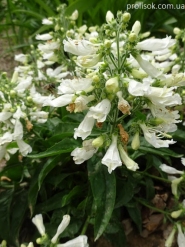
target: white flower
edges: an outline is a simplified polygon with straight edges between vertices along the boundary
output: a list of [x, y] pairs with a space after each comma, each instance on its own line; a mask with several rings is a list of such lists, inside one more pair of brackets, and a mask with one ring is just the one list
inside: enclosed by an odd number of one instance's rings
[[169, 37], [168, 37], [161, 39], [157, 39], [153, 38], [144, 40], [145, 41], [138, 42], [138, 44], [136, 46], [137, 49], [151, 51], [158, 51], [163, 50], [170, 47], [176, 43], [175, 39], [171, 39], [170, 35]]
[[160, 71], [151, 64], [150, 62], [143, 58], [138, 54], [135, 58], [141, 67], [146, 73], [152, 77], [161, 78], [162, 72]]
[[122, 161], [121, 161], [117, 146], [117, 136], [113, 135], [112, 138], [112, 142], [107, 151], [101, 162], [108, 167], [108, 171], [110, 174], [113, 170], [117, 169], [115, 168], [122, 165]]
[[164, 135], [166, 134], [160, 131], [160, 130], [156, 128], [148, 127], [143, 123], [144, 124], [140, 124], [141, 129], [143, 130], [144, 136], [147, 142], [149, 143], [156, 148], [165, 147], [169, 147], [170, 144], [174, 144], [176, 142], [172, 140], [162, 140], [160, 139], [167, 135]]
[[62, 82], [58, 88], [58, 93], [61, 94], [78, 94], [82, 92], [83, 91], [88, 91], [92, 84], [92, 79], [88, 78], [78, 78], [80, 79], [74, 78], [76, 79], [63, 79]]
[[84, 56], [96, 53], [97, 49], [94, 44], [89, 41], [85, 40], [73, 40], [69, 38], [68, 39], [63, 41], [64, 46], [64, 50], [65, 52], [69, 52], [75, 55], [80, 56]]
[[75, 128], [74, 137], [76, 139], [78, 138], [76, 137], [81, 137], [83, 141], [87, 136], [89, 136], [90, 135], [94, 125], [95, 120], [93, 120], [95, 119], [89, 116], [89, 113], [87, 113], [85, 117], [78, 127], [79, 128]]
[[114, 16], [112, 12], [111, 11], [107, 11], [106, 16], [106, 21], [107, 23], [111, 23], [114, 19]]
[[37, 34], [35, 38], [38, 40], [43, 40], [44, 41], [49, 40], [53, 38], [53, 36], [48, 33], [44, 34], [40, 34], [42, 35], [38, 34]]
[[14, 132], [13, 135], [13, 139], [15, 140], [19, 140], [23, 138], [23, 127], [21, 122], [17, 119], [15, 122]]
[[45, 25], [52, 25], [54, 23], [52, 21], [46, 18], [45, 17], [42, 21], [42, 24]]
[[31, 77], [33, 76], [28, 76], [25, 78], [21, 78], [20, 83], [19, 81], [18, 85], [13, 89], [21, 93], [25, 91], [25, 90], [31, 86], [33, 78]]
[[109, 100], [107, 99], [103, 99], [102, 101], [95, 106], [90, 107], [88, 115], [89, 117], [93, 117], [95, 119], [99, 122], [103, 122], [105, 121], [108, 114], [109, 113], [111, 108], [111, 104]]
[[0, 145], [4, 145], [3, 144], [11, 142], [13, 139], [13, 134], [9, 132], [7, 132], [3, 134], [0, 138]]
[[77, 59], [77, 64], [83, 67], [88, 68], [94, 67], [99, 61], [100, 63], [101, 57], [101, 55], [99, 54], [89, 54], [91, 55], [82, 56], [78, 56]]
[[75, 106], [74, 112], [76, 113], [77, 112], [81, 112], [86, 109], [88, 108], [87, 105], [90, 101], [94, 100], [95, 96], [94, 98], [94, 95], [84, 96], [86, 95], [82, 95], [78, 97], [77, 97], [74, 102]]
[[67, 94], [60, 96], [56, 98], [53, 100], [52, 99], [51, 106], [56, 107], [62, 107], [67, 105], [72, 102], [72, 100], [74, 96], [74, 94]]
[[32, 150], [31, 146], [26, 143], [22, 140], [16, 140], [17, 143], [19, 148], [20, 153], [24, 156], [25, 156], [32, 151]]
[[44, 53], [50, 53], [55, 50], [59, 49], [60, 45], [61, 44], [57, 41], [51, 41], [49, 42], [48, 42], [44, 44], [40, 44], [38, 45], [38, 49]]
[[34, 223], [38, 230], [41, 235], [41, 236], [45, 235], [45, 227], [43, 223], [43, 219], [42, 214], [40, 214], [36, 215], [36, 216], [32, 218], [32, 222]]
[[185, 172], [181, 171], [180, 171], [176, 169], [165, 164], [163, 164], [159, 166], [162, 171], [167, 173], [170, 174], [182, 174]]
[[28, 58], [28, 56], [24, 54], [19, 54], [14, 56], [16, 57], [14, 58], [16, 62], [17, 61], [23, 63], [23, 64], [27, 62]]
[[12, 116], [12, 113], [8, 112], [0, 112], [0, 122], [6, 121], [8, 119]]
[[131, 159], [127, 154], [121, 145], [120, 143], [118, 146], [120, 154], [120, 156], [122, 160], [122, 161], [126, 166], [129, 170], [136, 171], [138, 168], [139, 170], [139, 168], [138, 164]]
[[181, 158], [181, 162], [185, 167], [185, 158]]
[[83, 142], [83, 146], [82, 148], [78, 148], [78, 147], [73, 150], [71, 154], [72, 157], [73, 155], [73, 159], [75, 163], [76, 164], [81, 164], [85, 161], [91, 158], [94, 154], [95, 152], [96, 154], [97, 149], [92, 146], [92, 143], [93, 139], [89, 139], [91, 140], [87, 140]]
[[178, 247], [184, 247], [185, 245], [185, 235], [182, 231], [181, 225], [179, 224], [177, 224], [178, 232], [178, 233], [177, 239]]
[[55, 235], [51, 240], [51, 241], [54, 245], [56, 243], [59, 236], [66, 228], [69, 224], [70, 220], [70, 216], [68, 215], [64, 215], [62, 221], [58, 227], [57, 231]]
[[77, 238], [70, 240], [63, 244], [58, 244], [57, 247], [87, 247], [89, 246], [87, 242], [87, 236], [83, 235], [78, 236]]

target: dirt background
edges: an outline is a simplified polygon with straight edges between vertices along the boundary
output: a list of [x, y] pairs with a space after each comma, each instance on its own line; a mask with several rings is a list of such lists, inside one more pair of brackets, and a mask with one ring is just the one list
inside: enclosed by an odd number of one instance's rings
[[[126, 237], [128, 244], [125, 246], [130, 247], [165, 247], [165, 239], [167, 235], [171, 232], [173, 226], [171, 225], [164, 225], [160, 220], [160, 216], [155, 217], [151, 219], [150, 220], [150, 215], [147, 222], [147, 226], [143, 220], [143, 231], [140, 235], [138, 232], [135, 228], [134, 224], [132, 223], [130, 219], [126, 219], [123, 223], [123, 228], [126, 234]], [[8, 43], [6, 39], [2, 38], [0, 38], [0, 72], [7, 72], [8, 77], [11, 78], [15, 65], [16, 67], [16, 62], [14, 61], [14, 57], [15, 53], [17, 54], [20, 52], [15, 52], [11, 50]], [[108, 242], [105, 238], [101, 238], [96, 242], [90, 241], [90, 247], [113, 247], [113, 245], [111, 245], [109, 241]], [[177, 247], [177, 243], [176, 245], [175, 241], [172, 247]], [[149, 230], [146, 234], [146, 228], [150, 229]], [[116, 239], [116, 235], [115, 233], [115, 237]], [[146, 223], [146, 218], [145, 221]]]

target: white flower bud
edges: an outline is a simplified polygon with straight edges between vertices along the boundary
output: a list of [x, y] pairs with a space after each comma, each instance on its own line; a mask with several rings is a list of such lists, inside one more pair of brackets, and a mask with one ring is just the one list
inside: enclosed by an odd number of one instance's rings
[[181, 31], [178, 27], [175, 27], [173, 30], [174, 34], [178, 35]]
[[132, 141], [131, 145], [132, 149], [136, 150], [139, 149], [140, 145], [139, 132], [136, 132]]
[[98, 148], [102, 146], [104, 142], [104, 138], [101, 136], [98, 137], [92, 141], [92, 145], [96, 148]]
[[112, 78], [110, 78], [105, 84], [106, 91], [109, 93], [116, 93], [119, 89], [119, 87], [118, 78], [116, 77]]
[[136, 21], [132, 27], [132, 30], [131, 31], [135, 33], [137, 35], [138, 35], [141, 29], [141, 25], [139, 21]]
[[173, 229], [169, 235], [166, 241], [165, 242], [165, 247], [171, 247], [173, 242], [176, 231], [176, 230], [174, 227]]
[[123, 14], [122, 17], [123, 22], [128, 22], [130, 20], [131, 16], [131, 14], [127, 12]]
[[78, 19], [78, 10], [75, 10], [70, 17], [70, 19], [74, 21]]
[[171, 213], [171, 217], [175, 219], [179, 217], [183, 211], [181, 208], [180, 210], [174, 211]]
[[178, 191], [177, 191], [179, 183], [183, 180], [183, 177], [182, 177], [172, 180], [171, 188], [172, 190], [172, 194], [176, 197], [178, 197]]
[[114, 16], [112, 12], [111, 11], [107, 11], [106, 16], [106, 21], [107, 23], [111, 23], [112, 21], [113, 19], [114, 21]]

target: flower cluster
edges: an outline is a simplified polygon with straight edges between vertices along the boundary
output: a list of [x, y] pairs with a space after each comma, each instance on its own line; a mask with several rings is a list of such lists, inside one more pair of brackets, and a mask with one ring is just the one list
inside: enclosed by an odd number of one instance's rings
[[[83, 113], [84, 117], [79, 126], [74, 129], [74, 139], [80, 138], [83, 140], [82, 147], [77, 147], [71, 154], [76, 164], [80, 164], [89, 159], [97, 152], [105, 147], [106, 151], [101, 163], [108, 167], [109, 174], [123, 163], [129, 169], [134, 171], [139, 168], [137, 163], [130, 158], [127, 153], [127, 146], [131, 141], [131, 147], [135, 150], [139, 148], [141, 134], [154, 148], [167, 147], [174, 142], [169, 133], [176, 131], [180, 116], [174, 107], [182, 104], [181, 95], [175, 90], [179, 87], [184, 85], [184, 73], [178, 73], [176, 55], [174, 48], [176, 40], [168, 37], [162, 39], [148, 38], [149, 33], [140, 33], [141, 27], [139, 20], [135, 22], [131, 30], [126, 29], [131, 15], [126, 12], [118, 11], [116, 18], [109, 10], [106, 16], [106, 23], [101, 26], [88, 27], [84, 25], [78, 28], [75, 23], [79, 13], [75, 11], [68, 19], [56, 18], [43, 19], [43, 24], [49, 26], [53, 31], [37, 35], [36, 39], [40, 41], [36, 50], [32, 49], [31, 55], [18, 54], [15, 59], [22, 64], [15, 69], [13, 80], [12, 95], [19, 95], [20, 102], [12, 111], [12, 101], [9, 105], [6, 98], [1, 90], [1, 99], [4, 100], [3, 113], [0, 120], [4, 125], [0, 140], [1, 149], [6, 150], [7, 142], [16, 141], [20, 151], [24, 155], [32, 150], [24, 145], [24, 152], [20, 147], [23, 142], [22, 126], [20, 118], [30, 122], [37, 121], [41, 123], [46, 121], [50, 109], [65, 107], [71, 113]], [[58, 8], [62, 16], [66, 8], [62, 6]], [[28, 108], [24, 99], [36, 107]], [[98, 135], [93, 134], [96, 129], [103, 133]], [[47, 106], [47, 112], [41, 109]], [[92, 139], [91, 134], [97, 138]], [[45, 92], [48, 88], [49, 95]], [[0, 158], [4, 158], [4, 152]]]

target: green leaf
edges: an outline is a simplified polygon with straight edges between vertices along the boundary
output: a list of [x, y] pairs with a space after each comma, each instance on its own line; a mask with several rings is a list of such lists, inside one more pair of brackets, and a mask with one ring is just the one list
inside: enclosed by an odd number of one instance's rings
[[140, 232], [141, 232], [142, 228], [142, 223], [141, 212], [137, 204], [137, 202], [135, 206], [134, 204], [134, 207], [127, 207], [128, 212], [132, 220], [133, 220], [137, 227]]
[[169, 156], [173, 157], [178, 158], [182, 157], [184, 155], [178, 154], [167, 148], [162, 148], [158, 149], [150, 147], [141, 146], [139, 149], [141, 151], [143, 151], [147, 153], [151, 153], [153, 154], [163, 156], [161, 157], [165, 158], [165, 156]]
[[9, 240], [9, 236], [10, 222], [10, 206], [12, 201], [14, 190], [12, 189], [8, 190], [2, 191], [0, 193], [0, 227], [0, 235], [1, 239]]
[[78, 142], [73, 139], [70, 139], [66, 138], [64, 139], [53, 146], [49, 148], [44, 152], [38, 153], [40, 154], [35, 154], [29, 155], [26, 157], [33, 158], [39, 158], [48, 157], [64, 153], [69, 153], [75, 149], [73, 148], [77, 148], [76, 147], [78, 143]]
[[84, 191], [84, 186], [85, 185], [81, 186], [78, 185], [74, 187], [70, 192], [63, 196], [62, 201], [62, 207], [70, 203], [72, 199], [73, 200], [76, 196], [77, 198], [79, 197], [83, 194], [85, 193], [81, 193]]
[[[96, 207], [95, 220], [94, 231], [95, 237], [95, 241], [102, 235], [107, 226], [112, 215], [112, 214], [114, 207], [116, 195], [116, 182], [114, 172], [110, 174], [108, 173], [107, 169], [108, 168], [103, 165], [102, 165], [100, 161], [96, 162], [96, 157], [88, 161], [88, 173], [92, 191], [94, 199], [95, 207]], [[99, 156], [98, 159], [99, 161]]]
[[19, 235], [19, 231], [24, 218], [27, 207], [27, 191], [23, 190], [22, 190], [18, 192], [20, 193], [18, 194], [17, 192], [14, 196], [13, 204], [11, 209], [12, 215], [11, 213], [11, 218], [10, 235], [13, 243], [15, 243], [18, 247], [19, 245], [19, 238], [18, 240]]
[[58, 163], [61, 159], [60, 155], [57, 156], [48, 160], [45, 164], [40, 172], [38, 179], [38, 187], [40, 191], [40, 188], [44, 179], [48, 174]]
[[129, 179], [128, 180], [120, 183], [120, 187], [117, 190], [118, 192], [116, 200], [115, 208], [117, 208], [127, 204], [132, 198], [134, 195], [134, 186], [133, 182]]

